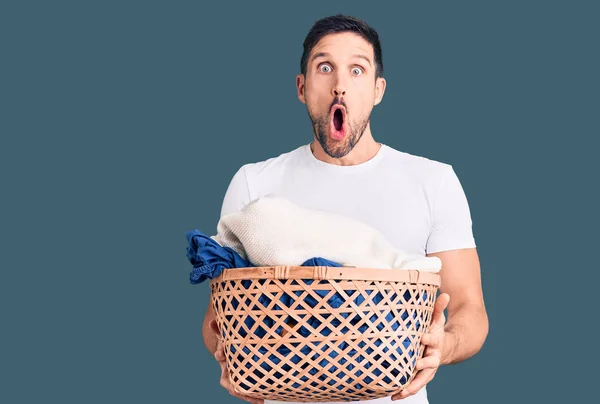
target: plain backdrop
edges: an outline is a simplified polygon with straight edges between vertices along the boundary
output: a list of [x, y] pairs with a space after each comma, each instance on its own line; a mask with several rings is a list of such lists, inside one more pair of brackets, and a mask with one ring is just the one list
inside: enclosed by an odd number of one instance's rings
[[597, 162], [599, 126], [599, 3], [588, 1], [274, 2], [110, 1], [1, 2], [0, 8], [0, 258], [0, 403], [60, 402], [65, 403], [159, 403], [240, 402], [219, 386], [219, 368], [202, 343], [201, 325], [209, 297], [208, 284], [189, 285], [185, 232], [194, 229], [214, 234], [224, 193], [233, 174], [242, 164], [267, 159], [312, 141], [312, 133], [305, 106], [297, 99], [295, 85], [305, 36], [316, 19], [339, 13], [361, 17], [380, 32], [387, 88], [383, 102], [373, 110], [371, 123], [375, 139], [403, 151], [452, 164], [468, 197], [481, 264], [484, 294], [490, 320], [490, 334], [480, 354], [460, 364], [443, 367], [429, 385], [430, 403], [592, 402], [595, 381], [597, 284]]

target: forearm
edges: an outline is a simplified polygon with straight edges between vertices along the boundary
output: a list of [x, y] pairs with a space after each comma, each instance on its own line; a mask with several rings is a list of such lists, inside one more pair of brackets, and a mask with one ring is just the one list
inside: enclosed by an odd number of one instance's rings
[[463, 361], [473, 356], [480, 350], [484, 343], [488, 333], [488, 319], [485, 309], [479, 305], [466, 305], [457, 308], [455, 312], [449, 315], [449, 319], [445, 326], [445, 334], [444, 348], [442, 354], [441, 364], [451, 364]]

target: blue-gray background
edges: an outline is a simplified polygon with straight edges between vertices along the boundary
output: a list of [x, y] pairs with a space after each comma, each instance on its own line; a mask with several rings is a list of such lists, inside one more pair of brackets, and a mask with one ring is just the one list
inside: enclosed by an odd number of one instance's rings
[[15, 2], [0, 5], [1, 256], [0, 403], [56, 402], [71, 403], [139, 402], [156, 403], [239, 402], [219, 387], [219, 368], [204, 347], [200, 328], [209, 296], [207, 284], [189, 285], [184, 233], [194, 228], [214, 233], [222, 199], [231, 176], [242, 164], [272, 157], [312, 140], [305, 106], [296, 99], [295, 82], [304, 37], [315, 20], [339, 12], [363, 18], [380, 32], [388, 87], [383, 102], [373, 110], [372, 127], [376, 139], [398, 149], [454, 165], [469, 200], [482, 267], [484, 293], [491, 323], [487, 343], [477, 356], [460, 364], [442, 368], [428, 387], [432, 403], [564, 402], [590, 395], [596, 341], [592, 316], [586, 310], [596, 303], [585, 285], [597, 285], [598, 271], [591, 255], [597, 248], [594, 174], [597, 156], [599, 101], [598, 7], [590, 1], [435, 2], [324, 2], [212, 4], [196, 2]]

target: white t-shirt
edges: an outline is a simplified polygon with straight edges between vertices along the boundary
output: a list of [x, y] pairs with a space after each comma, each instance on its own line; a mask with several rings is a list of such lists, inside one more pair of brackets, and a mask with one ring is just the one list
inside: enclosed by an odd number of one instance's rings
[[[251, 201], [272, 193], [284, 197], [301, 206], [343, 214], [376, 228], [397, 248], [408, 252], [424, 255], [442, 251], [476, 247], [473, 235], [470, 211], [464, 191], [451, 165], [396, 150], [384, 144], [373, 158], [363, 163], [350, 166], [338, 166], [318, 160], [313, 154], [308, 143], [291, 151], [267, 160], [243, 165], [232, 178], [225, 195], [221, 211], [221, 216], [240, 210]], [[417, 394], [401, 401], [407, 404], [428, 404], [425, 386]], [[390, 396], [383, 399], [364, 401], [354, 403], [391, 403]], [[265, 400], [265, 404], [280, 402]]]

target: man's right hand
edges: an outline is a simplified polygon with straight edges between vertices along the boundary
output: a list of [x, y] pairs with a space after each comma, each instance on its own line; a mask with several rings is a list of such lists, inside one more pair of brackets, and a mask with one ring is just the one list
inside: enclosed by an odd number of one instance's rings
[[242, 400], [249, 402], [253, 404], [264, 404], [264, 400], [251, 397], [240, 394], [235, 391], [228, 374], [224, 347], [221, 341], [221, 335], [217, 324], [215, 320], [211, 320], [209, 324], [210, 328], [217, 336], [218, 340], [216, 349], [214, 355], [215, 358], [219, 363], [221, 367], [221, 377], [220, 382], [221, 386], [225, 388], [230, 394]]

